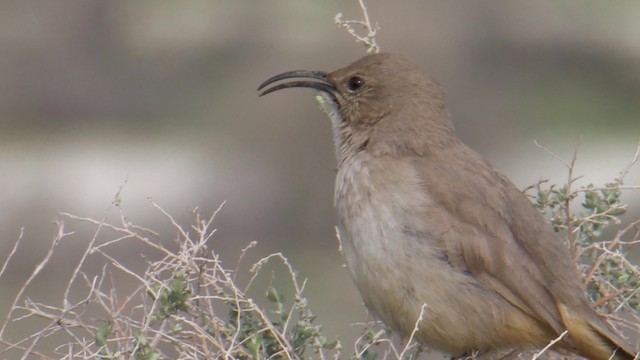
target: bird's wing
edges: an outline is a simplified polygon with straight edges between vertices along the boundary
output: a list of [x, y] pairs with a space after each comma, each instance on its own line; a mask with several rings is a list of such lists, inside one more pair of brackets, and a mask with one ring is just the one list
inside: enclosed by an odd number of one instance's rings
[[493, 167], [464, 145], [460, 145], [449, 152], [445, 159], [432, 156], [415, 158], [418, 175], [433, 204], [429, 215], [435, 220], [439, 218], [440, 229], [437, 238], [450, 264], [457, 269], [471, 273], [483, 284], [532, 317], [544, 322], [559, 334], [564, 330], [557, 303], [569, 301], [568, 306], [579, 300], [564, 298], [568, 296], [575, 298], [575, 288], [580, 286], [575, 267], [559, 237], [551, 231], [543, 218], [522, 193]]
[[567, 249], [557, 234], [553, 233], [543, 217], [520, 190], [472, 150], [461, 144], [450, 149], [446, 157], [431, 156], [414, 158], [418, 175], [433, 204], [430, 208], [431, 223], [439, 223], [439, 233], [430, 237], [440, 241], [439, 245], [453, 268], [471, 273], [483, 284], [526, 313], [543, 322], [559, 334], [568, 329], [574, 345], [583, 356], [595, 358], [608, 358], [615, 348], [619, 348], [616, 359], [634, 359], [635, 349], [611, 330], [590, 306], [573, 262]]

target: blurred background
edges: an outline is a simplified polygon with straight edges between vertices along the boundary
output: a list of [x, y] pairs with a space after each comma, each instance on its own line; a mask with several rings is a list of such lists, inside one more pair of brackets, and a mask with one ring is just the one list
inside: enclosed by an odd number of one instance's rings
[[[157, 230], [168, 244], [177, 236], [165, 219], [148, 201], [149, 196], [184, 225], [192, 223], [191, 209], [198, 207], [203, 214], [210, 214], [226, 201], [214, 223], [218, 231], [209, 246], [227, 256], [232, 268], [241, 248], [257, 240], [251, 256], [258, 258], [279, 250], [288, 256], [301, 277], [310, 279], [305, 291], [328, 334], [342, 335], [348, 345], [357, 330], [349, 324], [368, 319], [337, 250], [332, 203], [335, 166], [329, 123], [314, 101], [312, 90], [289, 90], [258, 99], [256, 89], [263, 80], [280, 72], [298, 69], [334, 70], [364, 55], [365, 48], [332, 22], [339, 11], [348, 19], [361, 19], [357, 1], [290, 0], [286, 1], [168, 1], [4, 0], [0, 6], [0, 257], [4, 260], [24, 227], [23, 244], [0, 283], [0, 314], [4, 314], [16, 291], [46, 252], [56, 230], [52, 223], [62, 212], [118, 222], [118, 214], [108, 210], [119, 188], [122, 209], [130, 222]], [[580, 141], [577, 175], [585, 176], [578, 184], [611, 182], [632, 158], [640, 136], [640, 1], [546, 0], [542, 1], [402, 1], [367, 0], [370, 17], [381, 25], [378, 41], [383, 51], [399, 52], [416, 60], [443, 84], [458, 135], [522, 188], [544, 177], [556, 182], [566, 181], [565, 165], [534, 145], [534, 139], [568, 161]], [[31, 296], [41, 298], [64, 283], [95, 229], [66, 220], [66, 231], [74, 231], [53, 258], [49, 272], [38, 278]], [[623, 195], [631, 205], [626, 221], [640, 217], [637, 191]], [[135, 245], [121, 245], [123, 251], [144, 266]], [[634, 168], [625, 181], [630, 185], [640, 184], [640, 167]]]

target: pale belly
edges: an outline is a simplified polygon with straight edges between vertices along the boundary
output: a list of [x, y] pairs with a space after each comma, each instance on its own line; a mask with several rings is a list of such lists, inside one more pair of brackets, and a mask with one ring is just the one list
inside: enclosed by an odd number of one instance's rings
[[[530, 319], [478, 283], [477, 279], [465, 272], [453, 269], [448, 262], [435, 234], [445, 231], [440, 224], [430, 224], [427, 217], [433, 205], [421, 188], [417, 175], [409, 162], [385, 162], [361, 157], [343, 165], [337, 176], [335, 205], [339, 216], [343, 253], [354, 281], [369, 311], [402, 336], [408, 336], [414, 328], [421, 310], [425, 306], [425, 316], [416, 339], [433, 348], [454, 355], [489, 346], [511, 346], [507, 335], [511, 325], [530, 326]], [[495, 343], [499, 338], [504, 338], [505, 344]], [[381, 176], [383, 172], [394, 176]], [[476, 329], [486, 329], [482, 333]]]

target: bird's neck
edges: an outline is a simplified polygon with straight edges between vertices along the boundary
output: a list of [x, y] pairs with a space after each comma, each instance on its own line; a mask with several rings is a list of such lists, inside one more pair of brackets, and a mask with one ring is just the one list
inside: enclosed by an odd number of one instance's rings
[[449, 151], [450, 147], [460, 146], [462, 143], [456, 135], [449, 121], [432, 122], [427, 125], [413, 122], [409, 128], [399, 120], [400, 125], [392, 124], [398, 119], [391, 119], [388, 124], [384, 123], [389, 119], [383, 119], [373, 127], [362, 126], [360, 129], [357, 124], [347, 124], [343, 122], [333, 127], [333, 131], [336, 150], [336, 155], [339, 166], [349, 159], [364, 151], [376, 157], [390, 156], [394, 157], [417, 156], [430, 156], [442, 151]]

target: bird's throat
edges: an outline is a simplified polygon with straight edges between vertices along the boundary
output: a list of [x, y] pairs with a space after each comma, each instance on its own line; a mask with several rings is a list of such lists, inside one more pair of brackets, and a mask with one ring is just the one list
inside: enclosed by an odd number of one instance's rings
[[321, 109], [328, 117], [331, 123], [331, 125], [334, 143], [335, 154], [338, 165], [341, 164], [345, 156], [345, 148], [344, 129], [346, 120], [343, 117], [339, 106], [329, 94], [321, 93], [315, 97]]

